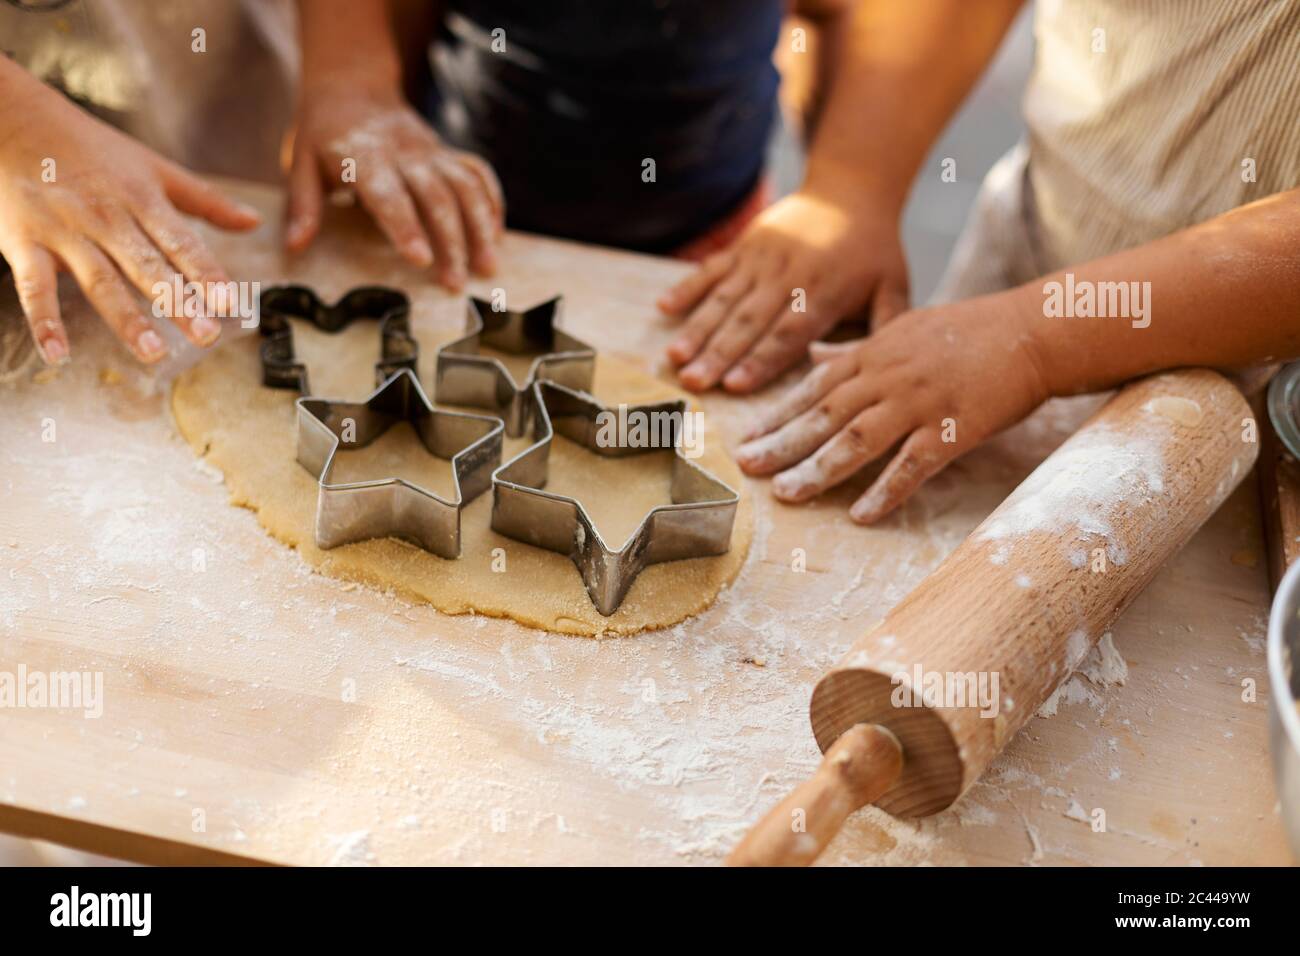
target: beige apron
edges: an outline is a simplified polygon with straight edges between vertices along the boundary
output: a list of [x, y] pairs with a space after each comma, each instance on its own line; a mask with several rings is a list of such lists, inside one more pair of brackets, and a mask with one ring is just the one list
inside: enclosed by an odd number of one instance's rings
[[952, 301], [1021, 284], [1049, 272], [1147, 242], [1266, 196], [1300, 186], [1300, 0], [1037, 0], [1035, 12], [1036, 61], [1023, 102], [1028, 135], [990, 170], [933, 302]]
[[280, 142], [291, 119], [298, 60], [292, 0], [0, 0], [0, 48], [36, 77], [63, 90], [97, 114], [159, 152], [196, 170], [277, 182]]

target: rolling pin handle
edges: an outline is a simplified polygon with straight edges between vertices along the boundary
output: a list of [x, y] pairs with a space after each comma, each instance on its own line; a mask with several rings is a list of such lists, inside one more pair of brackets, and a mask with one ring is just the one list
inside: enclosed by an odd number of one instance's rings
[[828, 749], [814, 775], [795, 789], [754, 827], [727, 858], [729, 866], [805, 866], [811, 864], [832, 840], [849, 815], [877, 798], [892, 786], [901, 773], [903, 764], [902, 745], [891, 731], [879, 724], [857, 724], [840, 736]]

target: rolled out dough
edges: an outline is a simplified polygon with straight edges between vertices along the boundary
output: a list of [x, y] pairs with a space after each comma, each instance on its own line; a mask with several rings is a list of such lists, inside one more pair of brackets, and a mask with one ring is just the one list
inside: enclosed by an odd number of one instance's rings
[[[323, 573], [393, 591], [451, 614], [480, 613], [554, 631], [581, 635], [624, 634], [669, 626], [705, 609], [742, 567], [752, 538], [752, 507], [743, 490], [730, 550], [726, 555], [653, 565], [642, 572], [616, 614], [604, 618], [592, 606], [576, 568], [567, 557], [513, 541], [490, 531], [491, 491], [485, 492], [462, 512], [462, 556], [448, 561], [395, 538], [374, 540], [323, 551], [313, 544], [316, 481], [295, 462], [295, 393], [261, 387], [256, 337], [248, 336], [225, 344], [175, 380], [171, 406], [180, 432], [200, 456], [223, 473], [233, 504], [251, 508], [268, 533], [299, 551], [305, 561]], [[551, 456], [548, 489], [578, 497], [607, 541], [624, 541], [651, 506], [669, 501], [670, 451], [606, 460], [558, 437]], [[373, 324], [361, 323], [331, 337], [296, 323], [296, 351], [308, 367], [313, 394], [356, 399], [372, 390], [376, 337]], [[398, 475], [439, 493], [450, 491], [450, 465], [423, 452], [408, 426], [397, 425], [369, 447], [342, 454], [335, 471], [341, 481]], [[635, 403], [679, 397], [683, 394], [616, 358], [599, 356], [594, 391], [602, 401]], [[702, 464], [735, 488], [744, 489], [741, 475], [716, 436], [706, 431]], [[528, 438], [505, 439], [504, 461], [527, 446]], [[422, 362], [432, 360], [434, 346], [423, 341]], [[428, 369], [421, 368], [421, 382], [429, 383]]]

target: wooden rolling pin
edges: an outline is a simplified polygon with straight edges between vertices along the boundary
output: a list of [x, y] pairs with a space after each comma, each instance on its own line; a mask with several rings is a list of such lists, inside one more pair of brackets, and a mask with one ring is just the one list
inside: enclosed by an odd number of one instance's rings
[[850, 814], [870, 802], [899, 817], [929, 816], [948, 807], [981, 775], [1000, 750], [1079, 665], [1089, 650], [1166, 562], [1217, 509], [1253, 466], [1258, 447], [1251, 410], [1235, 386], [1214, 371], [1192, 369], [1152, 376], [1126, 386], [1037, 468], [939, 567], [860, 640], [814, 689], [810, 707], [813, 732], [825, 756], [818, 770], [766, 816], [731, 853], [730, 865], [807, 865], [822, 852]]

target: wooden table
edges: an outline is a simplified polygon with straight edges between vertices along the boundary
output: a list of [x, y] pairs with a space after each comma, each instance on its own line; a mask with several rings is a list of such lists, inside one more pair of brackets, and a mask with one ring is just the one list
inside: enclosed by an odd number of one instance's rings
[[[927, 574], [1079, 420], [1094, 400], [1057, 403], [945, 472], [892, 520], [868, 530], [847, 521], [848, 488], [802, 508], [779, 506], [755, 483], [757, 535], [746, 569], [709, 612], [666, 631], [607, 641], [557, 636], [482, 617], [452, 617], [308, 572], [293, 552], [270, 540], [174, 433], [167, 400], [169, 381], [192, 353], [149, 373], [135, 368], [68, 291], [75, 363], [61, 373], [0, 386], [0, 501], [0, 671], [102, 671], [106, 695], [102, 717], [38, 708], [0, 710], [0, 829], [145, 861], [260, 861], [280, 863], [716, 863], [750, 823], [817, 764], [806, 708], [811, 685], [857, 635]], [[954, 810], [920, 822], [897, 821], [871, 808], [852, 820], [824, 859], [837, 864], [1277, 864], [1288, 860], [1267, 761], [1264, 645], [1268, 592], [1255, 489], [1248, 481], [1124, 616], [1113, 639], [1129, 666], [1124, 686], [1077, 681], [1055, 717], [1036, 719]], [[678, 263], [512, 234], [499, 280], [516, 303], [564, 292], [569, 324], [592, 343], [666, 374], [660, 355], [670, 329], [651, 306], [657, 292], [686, 269]], [[275, 193], [240, 190], [272, 215], [257, 236], [212, 240], [238, 279], [310, 281], [333, 293], [360, 281], [398, 283], [414, 293], [416, 334], [445, 335], [460, 326], [463, 306], [399, 264], [355, 213], [339, 212], [326, 240], [295, 263], [278, 253]], [[730, 442], [751, 405], [722, 396], [705, 399], [713, 430]], [[794, 549], [806, 551], [806, 572], [792, 569]], [[1105, 833], [1083, 820], [1104, 808]]]

